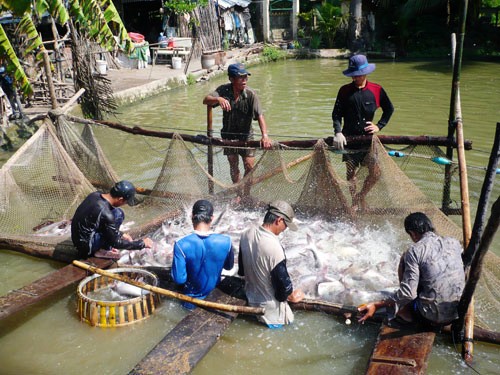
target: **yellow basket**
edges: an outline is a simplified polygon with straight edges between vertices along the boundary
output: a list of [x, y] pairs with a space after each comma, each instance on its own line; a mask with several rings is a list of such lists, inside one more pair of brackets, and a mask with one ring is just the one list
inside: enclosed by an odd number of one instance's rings
[[[141, 296], [119, 301], [106, 301], [94, 299], [88, 296], [88, 293], [95, 292], [109, 287], [117, 280], [96, 274], [83, 279], [80, 283], [77, 290], [78, 298], [77, 312], [79, 313], [81, 320], [86, 322], [92, 326], [107, 327], [116, 327], [128, 325], [145, 319], [151, 315], [160, 303], [160, 295], [149, 291]], [[145, 270], [134, 268], [115, 268], [107, 271], [136, 280], [143, 278], [144, 283], [154, 286], [158, 286], [158, 278], [152, 273]]]

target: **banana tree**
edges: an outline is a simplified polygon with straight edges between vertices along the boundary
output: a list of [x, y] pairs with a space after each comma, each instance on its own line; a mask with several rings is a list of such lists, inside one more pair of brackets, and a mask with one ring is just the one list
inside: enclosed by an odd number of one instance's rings
[[[31, 17], [40, 18], [48, 12], [60, 25], [65, 25], [71, 16], [80, 27], [80, 31], [85, 30], [85, 34], [110, 51], [118, 45], [109, 26], [111, 22], [118, 31], [119, 43], [124, 46], [124, 50], [129, 53], [133, 48], [133, 44], [130, 39], [112, 0], [70, 0], [68, 9], [65, 0], [0, 0], [0, 12], [10, 11], [14, 14], [23, 17], [16, 31], [18, 35], [22, 35], [24, 42], [24, 55], [37, 50], [37, 60], [41, 59], [41, 53], [45, 53], [42, 40]], [[10, 41], [3, 27], [0, 31], [0, 55], [6, 62], [8, 72], [12, 74], [23, 95], [29, 96], [33, 91], [26, 74]]]
[[33, 90], [24, 70], [20, 62], [10, 41], [5, 32], [4, 28], [0, 24], [0, 56], [4, 62], [6, 66], [6, 71], [14, 76], [14, 80], [19, 86], [21, 90], [24, 95], [32, 95]]

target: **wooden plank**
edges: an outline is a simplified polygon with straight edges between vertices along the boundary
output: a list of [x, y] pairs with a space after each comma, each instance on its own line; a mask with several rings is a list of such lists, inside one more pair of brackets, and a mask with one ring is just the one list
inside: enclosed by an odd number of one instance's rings
[[395, 375], [426, 374], [428, 356], [430, 354], [435, 336], [435, 332], [417, 332], [413, 330], [392, 328], [382, 323], [380, 331], [368, 364], [367, 375]]
[[[70, 264], [34, 282], [19, 289], [13, 290], [4, 296], [0, 296], [0, 320], [8, 317], [18, 312], [43, 300], [72, 284], [85, 278], [88, 274], [85, 270]], [[89, 258], [87, 261], [101, 268], [107, 268], [114, 263], [111, 259]]]
[[[192, 311], [168, 333], [156, 347], [151, 350], [143, 360], [136, 365], [129, 375], [177, 374], [189, 374], [198, 363], [216, 343], [219, 338], [237, 316], [237, 313], [230, 313], [206, 310], [201, 308], [197, 308]], [[222, 303], [238, 305], [246, 305], [244, 300], [232, 297], [216, 288], [207, 298], [207, 300]]]

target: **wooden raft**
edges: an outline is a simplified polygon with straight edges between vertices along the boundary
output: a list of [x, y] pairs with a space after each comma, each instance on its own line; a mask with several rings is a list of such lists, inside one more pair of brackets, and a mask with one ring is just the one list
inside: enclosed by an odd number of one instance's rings
[[[14, 290], [3, 296], [0, 296], [0, 320], [4, 319], [20, 311], [45, 299], [70, 285], [79, 281], [89, 275], [86, 271], [70, 264], [19, 289]], [[109, 259], [93, 258], [89, 258], [87, 261], [101, 268], [107, 268], [113, 264], [113, 261]]]
[[[177, 324], [162, 340], [134, 368], [128, 375], [181, 374], [189, 374], [198, 363], [209, 351], [223, 333], [239, 314], [226, 312], [211, 311], [200, 308], [196, 308]], [[245, 301], [228, 295], [216, 288], [206, 299], [214, 302], [237, 305], [245, 305]]]
[[380, 331], [368, 364], [367, 375], [381, 375], [426, 374], [428, 356], [430, 354], [435, 336], [435, 332], [416, 332], [412, 330], [402, 330], [382, 324]]

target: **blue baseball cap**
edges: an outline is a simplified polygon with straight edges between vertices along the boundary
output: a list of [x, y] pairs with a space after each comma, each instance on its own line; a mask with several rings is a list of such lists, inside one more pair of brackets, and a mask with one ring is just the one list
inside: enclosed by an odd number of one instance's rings
[[234, 64], [229, 65], [228, 69], [228, 73], [229, 77], [236, 77], [250, 75], [252, 74], [247, 71], [242, 63], [236, 63]]

